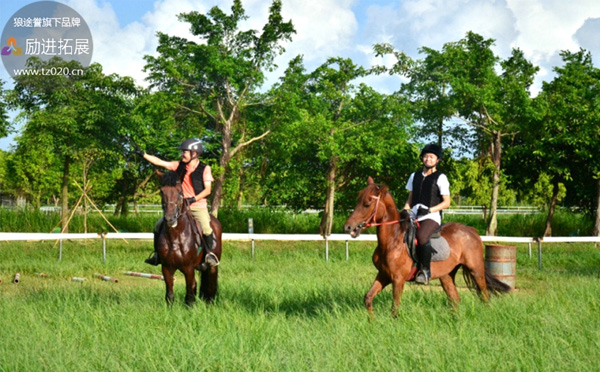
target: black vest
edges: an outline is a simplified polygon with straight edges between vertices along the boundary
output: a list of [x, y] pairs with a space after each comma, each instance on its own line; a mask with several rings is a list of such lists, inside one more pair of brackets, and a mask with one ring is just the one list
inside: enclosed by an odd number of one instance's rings
[[412, 203], [411, 207], [419, 203], [428, 207], [432, 207], [442, 202], [443, 200], [437, 182], [438, 178], [444, 173], [437, 171], [425, 177], [420, 170], [414, 174], [412, 190]]
[[[207, 165], [201, 162], [200, 161], [197, 167], [190, 175], [191, 181], [195, 194], [196, 195], [200, 194], [205, 188], [204, 185], [203, 175], [205, 168]], [[186, 165], [188, 164], [180, 161], [176, 172], [180, 177], [181, 180], [186, 173]]]

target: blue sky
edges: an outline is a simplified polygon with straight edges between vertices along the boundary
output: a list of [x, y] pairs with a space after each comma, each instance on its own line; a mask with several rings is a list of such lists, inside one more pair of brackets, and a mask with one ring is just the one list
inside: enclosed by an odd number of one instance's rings
[[[306, 68], [311, 71], [330, 57], [350, 57], [357, 63], [368, 67], [374, 64], [391, 64], [394, 60], [374, 58], [371, 45], [381, 42], [389, 42], [412, 57], [419, 58], [418, 49], [423, 46], [439, 49], [446, 43], [461, 40], [469, 30], [496, 40], [493, 50], [502, 58], [507, 58], [512, 48], [521, 48], [529, 60], [541, 68], [533, 87], [534, 95], [541, 87], [542, 81], [550, 81], [553, 76], [552, 68], [561, 64], [559, 52], [564, 49], [575, 51], [582, 47], [590, 51], [597, 66], [600, 61], [600, 1], [596, 0], [315, 0], [283, 0], [283, 19], [291, 19], [297, 31], [292, 42], [286, 46], [286, 53], [277, 59], [278, 69], [268, 76], [268, 83], [276, 81], [281, 75], [289, 60], [299, 54], [303, 54]], [[156, 31], [186, 37], [190, 36], [185, 24], [177, 21], [176, 14], [193, 10], [204, 12], [216, 5], [228, 12], [233, 0], [61, 0], [82, 15], [91, 30], [94, 43], [93, 61], [102, 64], [105, 72], [131, 76], [141, 85], [145, 85], [143, 69], [143, 56], [156, 53]], [[249, 17], [245, 24], [246, 28], [261, 29], [266, 20], [270, 0], [242, 0]], [[4, 26], [19, 9], [34, 2], [26, 0], [1, 0], [0, 5], [0, 25]], [[370, 78], [366, 82], [382, 92], [391, 93], [399, 87], [399, 77], [379, 76]], [[5, 88], [11, 88], [10, 79], [4, 68], [0, 68], [0, 77], [5, 83]], [[11, 139], [0, 139], [0, 149], [8, 149]]]

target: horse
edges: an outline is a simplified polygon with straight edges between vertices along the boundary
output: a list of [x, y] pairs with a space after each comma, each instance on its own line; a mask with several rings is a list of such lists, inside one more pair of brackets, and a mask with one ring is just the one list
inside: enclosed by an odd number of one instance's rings
[[[370, 176], [367, 181], [367, 187], [361, 191], [355, 208], [345, 224], [344, 231], [354, 238], [358, 237], [362, 231], [371, 226], [377, 226], [377, 246], [372, 257], [373, 264], [377, 268], [378, 273], [370, 289], [364, 297], [364, 303], [371, 317], [373, 316], [373, 300], [378, 293], [391, 283], [393, 287], [392, 315], [396, 316], [405, 283], [414, 279], [415, 270], [414, 263], [408, 252], [404, 237], [411, 223], [408, 211], [399, 212], [387, 186], [377, 185]], [[460, 300], [455, 283], [455, 276], [459, 268], [463, 266], [463, 275], [469, 288], [476, 290], [480, 298], [486, 303], [489, 299], [489, 293], [498, 294], [510, 291], [510, 287], [489, 274], [485, 269], [482, 239], [474, 228], [453, 222], [441, 226], [441, 236], [445, 238], [450, 248], [449, 257], [443, 261], [431, 262], [431, 279], [438, 278], [452, 305], [456, 307]]]
[[[174, 302], [173, 284], [175, 271], [179, 270], [184, 274], [186, 282], [186, 290], [185, 303], [190, 306], [194, 305], [196, 298], [196, 286], [195, 271], [204, 261], [205, 250], [199, 247], [196, 235], [196, 221], [190, 211], [188, 202], [183, 198], [182, 181], [183, 174], [179, 176], [176, 172], [170, 172], [163, 174], [157, 172], [161, 182], [160, 190], [164, 220], [154, 238], [155, 249], [158, 253], [166, 287], [165, 300], [169, 306]], [[217, 294], [218, 284], [218, 265], [201, 271], [200, 297], [208, 303], [212, 302]], [[216, 238], [216, 246], [213, 251], [220, 260], [222, 249], [222, 228], [218, 219], [211, 215], [210, 224]]]

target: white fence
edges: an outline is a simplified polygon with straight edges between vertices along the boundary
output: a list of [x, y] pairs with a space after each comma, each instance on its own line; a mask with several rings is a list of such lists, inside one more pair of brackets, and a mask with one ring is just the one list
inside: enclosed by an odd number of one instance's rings
[[[346, 260], [349, 260], [349, 241], [377, 241], [376, 234], [364, 234], [354, 239], [345, 234], [332, 234], [325, 239], [321, 236], [316, 234], [260, 234], [238, 233], [224, 233], [222, 237], [224, 241], [246, 241], [252, 244], [252, 258], [255, 253], [255, 241], [321, 241], [325, 243], [325, 260], [329, 261], [329, 241], [345, 241], [345, 252]], [[59, 260], [62, 260], [62, 246], [63, 240], [96, 239], [101, 239], [103, 248], [103, 260], [106, 261], [107, 247], [107, 241], [112, 239], [139, 240], [153, 240], [153, 233], [109, 233], [65, 234], [43, 233], [0, 233], [0, 241], [59, 241]], [[496, 243], [528, 243], [529, 257], [532, 258], [532, 243], [538, 243], [538, 268], [542, 269], [542, 243], [600, 243], [600, 237], [552, 237], [540, 238], [485, 236], [481, 236], [483, 242]]]
[[[444, 210], [444, 214], [471, 215], [489, 213], [489, 210], [482, 206], [457, 206]], [[531, 206], [499, 206], [497, 209], [497, 214], [533, 214], [542, 212], [540, 208]], [[130, 213], [146, 213], [161, 214], [164, 213], [160, 204], [138, 204], [136, 208], [133, 204], [129, 204], [129, 209]], [[58, 213], [61, 211], [61, 207], [57, 206], [40, 206], [40, 211], [47, 213]], [[111, 213], [115, 211], [115, 204], [107, 204], [100, 210], [104, 213]], [[312, 209], [307, 209], [302, 213], [311, 214], [320, 213], [322, 210]], [[96, 209], [90, 209], [89, 213], [97, 213]]]

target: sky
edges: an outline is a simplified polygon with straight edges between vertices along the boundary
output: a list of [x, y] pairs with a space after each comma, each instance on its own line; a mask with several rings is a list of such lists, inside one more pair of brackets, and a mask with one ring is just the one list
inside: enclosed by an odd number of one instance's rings
[[[312, 71], [331, 57], [351, 58], [355, 63], [368, 67], [393, 64], [392, 58], [375, 58], [372, 45], [385, 42], [414, 58], [423, 58], [418, 49], [425, 47], [440, 50], [445, 43], [459, 41], [469, 30], [496, 41], [491, 49], [502, 59], [508, 58], [513, 48], [521, 49], [527, 59], [540, 68], [532, 89], [534, 96], [540, 90], [543, 81], [550, 81], [554, 78], [553, 68], [563, 64], [559, 54], [562, 50], [578, 51], [581, 47], [589, 51], [596, 66], [600, 66], [600, 0], [331, 0], [283, 0], [282, 13], [284, 20], [291, 20], [297, 32], [291, 42], [285, 44], [285, 53], [276, 59], [277, 69], [268, 75], [266, 87], [280, 78], [289, 61], [297, 55], [303, 55], [306, 71]], [[101, 63], [104, 72], [133, 77], [140, 86], [147, 86], [143, 69], [145, 55], [156, 55], [157, 31], [172, 35], [191, 38], [187, 24], [177, 20], [177, 14], [194, 10], [205, 13], [214, 5], [229, 13], [233, 0], [62, 0], [61, 2], [79, 13], [90, 28], [93, 40], [92, 62]], [[267, 20], [271, 0], [241, 0], [249, 19], [244, 22], [243, 28], [260, 30]], [[5, 27], [19, 9], [35, 2], [24, 0], [1, 0], [0, 5], [0, 26]], [[390, 93], [397, 90], [401, 82], [399, 77], [380, 75], [365, 79], [366, 83], [383, 93]], [[11, 78], [4, 68], [0, 68], [0, 79], [5, 83], [4, 88], [12, 88]], [[0, 149], [7, 150], [13, 142], [12, 137], [0, 139]]]

